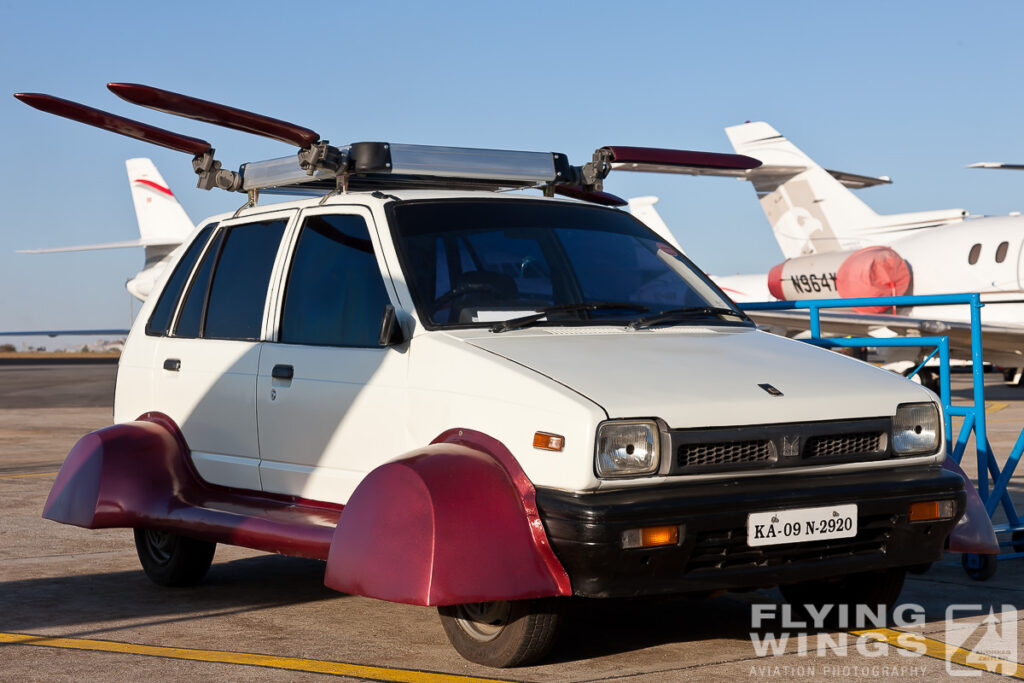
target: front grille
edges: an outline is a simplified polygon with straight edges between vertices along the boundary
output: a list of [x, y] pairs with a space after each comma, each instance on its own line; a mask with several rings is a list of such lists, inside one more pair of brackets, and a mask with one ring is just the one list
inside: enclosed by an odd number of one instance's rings
[[891, 418], [870, 418], [854, 420], [772, 424], [669, 431], [672, 458], [670, 474], [690, 474], [790, 467], [882, 460], [890, 456]]
[[897, 519], [890, 514], [861, 517], [858, 521], [858, 531], [856, 537], [769, 546], [751, 547], [747, 546], [747, 530], [743, 527], [720, 530], [697, 532], [695, 543], [685, 569], [686, 574], [745, 568], [779, 567], [791, 564], [813, 562], [838, 558], [885, 554]]
[[776, 453], [773, 443], [767, 439], [762, 440], [731, 441], [712, 443], [691, 443], [678, 446], [678, 462], [681, 467], [695, 467], [729, 465], [744, 463], [770, 462], [776, 459]]
[[807, 440], [803, 450], [803, 458], [833, 457], [857, 454], [867, 454], [879, 452], [884, 450], [883, 434], [878, 432], [864, 432], [860, 433], [826, 435], [816, 436]]

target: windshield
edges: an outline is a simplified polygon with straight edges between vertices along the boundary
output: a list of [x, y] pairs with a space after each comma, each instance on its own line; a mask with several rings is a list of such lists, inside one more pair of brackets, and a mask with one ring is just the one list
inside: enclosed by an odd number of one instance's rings
[[502, 332], [499, 322], [523, 319], [526, 324], [630, 323], [642, 315], [646, 320], [670, 310], [692, 309], [689, 315], [664, 315], [671, 324], [686, 324], [694, 321], [749, 324], [741, 313], [721, 313], [738, 310], [692, 263], [636, 219], [620, 211], [585, 205], [539, 201], [493, 200], [436, 200], [397, 202], [388, 206], [394, 238], [420, 318], [429, 328], [487, 326]]

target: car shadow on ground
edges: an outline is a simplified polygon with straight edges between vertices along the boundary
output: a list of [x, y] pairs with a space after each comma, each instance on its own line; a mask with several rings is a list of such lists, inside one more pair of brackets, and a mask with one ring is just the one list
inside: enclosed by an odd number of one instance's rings
[[98, 629], [68, 635], [83, 637], [104, 632], [104, 626], [126, 621], [150, 624], [201, 620], [206, 618], [347, 597], [323, 586], [324, 562], [271, 554], [214, 564], [201, 584], [192, 587], [170, 588], [155, 585], [139, 570], [20, 580], [0, 583], [0, 630], [11, 632], [35, 631], [41, 629], [102, 623]]
[[750, 642], [751, 601], [773, 602], [770, 598], [756, 594], [746, 594], [743, 599], [727, 595], [708, 599], [665, 598], [600, 600], [596, 599], [572, 599], [567, 611], [568, 625], [553, 653], [545, 660], [545, 664], [566, 663], [645, 649], [665, 644], [725, 639]]

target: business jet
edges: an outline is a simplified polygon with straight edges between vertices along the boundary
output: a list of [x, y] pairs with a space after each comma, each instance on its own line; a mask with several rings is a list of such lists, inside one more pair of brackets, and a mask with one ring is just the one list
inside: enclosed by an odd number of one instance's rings
[[[715, 277], [715, 281], [738, 302], [981, 292], [983, 303], [983, 340], [985, 360], [1006, 368], [1016, 368], [1012, 378], [1020, 383], [1024, 368], [1024, 216], [971, 217], [964, 208], [886, 215], [876, 213], [852, 191], [889, 183], [891, 179], [826, 170], [765, 122], [752, 122], [724, 129], [735, 151], [761, 160], [763, 165], [753, 170], [724, 172], [702, 169], [693, 173], [738, 177], [751, 181], [785, 260], [765, 273]], [[853, 309], [853, 313], [822, 313], [822, 330], [838, 335], [949, 335], [953, 357], [970, 359], [969, 308], [964, 305], [902, 308], [876, 307]], [[791, 336], [807, 329], [807, 313], [781, 311], [752, 314], [759, 323], [773, 330]], [[655, 198], [639, 198], [634, 214], [657, 230], [662, 227], [649, 222]], [[898, 359], [892, 351], [890, 362], [912, 367], [920, 355]]]
[[150, 159], [137, 158], [127, 160], [126, 165], [131, 193], [139, 231], [139, 239], [127, 241], [64, 247], [19, 250], [18, 253], [37, 254], [141, 247], [144, 251], [144, 264], [141, 270], [126, 281], [126, 288], [131, 295], [144, 302], [158, 278], [171, 260], [171, 254], [194, 229], [193, 223]]

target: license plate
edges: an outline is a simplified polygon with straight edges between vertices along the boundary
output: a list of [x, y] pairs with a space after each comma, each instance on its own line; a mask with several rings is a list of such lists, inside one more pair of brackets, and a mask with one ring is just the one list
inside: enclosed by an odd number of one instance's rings
[[853, 537], [857, 534], [857, 504], [852, 504], [832, 506], [783, 510], [748, 514], [747, 535], [748, 546], [752, 547]]

